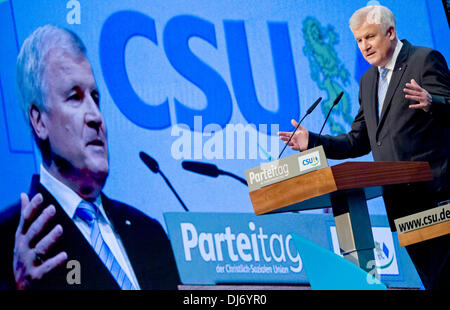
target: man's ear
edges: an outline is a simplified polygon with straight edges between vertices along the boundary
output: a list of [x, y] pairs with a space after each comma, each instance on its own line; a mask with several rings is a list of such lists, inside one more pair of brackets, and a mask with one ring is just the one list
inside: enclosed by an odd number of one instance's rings
[[396, 35], [396, 31], [394, 27], [392, 26], [390, 26], [387, 31], [387, 33], [390, 39], [393, 40], [395, 39]]
[[48, 136], [48, 129], [46, 123], [45, 118], [42, 113], [37, 106], [33, 104], [30, 108], [29, 111], [29, 116], [30, 122], [37, 137], [41, 140], [47, 140]]

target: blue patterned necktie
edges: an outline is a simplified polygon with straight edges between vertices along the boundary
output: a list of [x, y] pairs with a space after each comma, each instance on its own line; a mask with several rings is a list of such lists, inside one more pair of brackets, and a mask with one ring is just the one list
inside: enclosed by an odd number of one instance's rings
[[76, 215], [86, 222], [91, 229], [90, 238], [90, 243], [97, 254], [116, 281], [122, 290], [134, 290], [136, 289], [116, 259], [104, 240], [99, 227], [97, 215], [97, 207], [91, 203], [83, 200], [80, 203], [76, 211]]
[[389, 69], [384, 68], [380, 68], [380, 75], [378, 87], [378, 116], [380, 117], [387, 90], [388, 86], [388, 82], [387, 75], [389, 71]]

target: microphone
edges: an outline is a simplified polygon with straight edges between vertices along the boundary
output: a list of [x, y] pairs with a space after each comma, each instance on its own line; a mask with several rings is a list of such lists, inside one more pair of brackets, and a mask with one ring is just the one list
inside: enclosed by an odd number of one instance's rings
[[327, 115], [320, 131], [317, 139], [315, 144], [314, 145], [315, 148], [317, 141], [320, 141], [321, 134], [328, 119], [334, 106], [336, 106], [344, 94], [343, 90], [336, 98], [334, 101], [332, 106], [329, 111]]
[[220, 175], [226, 175], [231, 177], [239, 181], [245, 185], [248, 186], [247, 181], [243, 178], [236, 175], [232, 173], [218, 169], [217, 165], [207, 163], [192, 161], [183, 161], [182, 163], [182, 167], [186, 170], [200, 174], [212, 177], [217, 177]]
[[139, 155], [141, 159], [148, 168], [154, 173], [158, 173], [159, 171], [159, 166], [155, 159], [151, 157], [145, 153], [144, 152], [140, 152]]
[[322, 97], [319, 97], [309, 108], [306, 113], [303, 117], [299, 122], [295, 129], [292, 133], [290, 137], [280, 153], [278, 157], [279, 160], [281, 156], [284, 151], [292, 138], [294, 134], [297, 130], [300, 125], [307, 115], [309, 115], [316, 107], [320, 102], [322, 99]]
[[147, 154], [141, 151], [139, 155], [144, 164], [154, 173], [159, 173], [163, 178], [166, 183], [172, 191], [184, 209], [185, 211], [189, 211], [188, 209], [175, 190], [167, 178], [160, 169], [158, 164], [156, 160]]

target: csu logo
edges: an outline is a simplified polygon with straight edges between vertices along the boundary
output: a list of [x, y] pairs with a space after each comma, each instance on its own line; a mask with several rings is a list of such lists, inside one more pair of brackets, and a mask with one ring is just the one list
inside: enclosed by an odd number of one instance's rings
[[382, 269], [387, 269], [391, 266], [394, 261], [394, 256], [395, 252], [391, 249], [390, 251], [389, 248], [384, 241], [375, 241], [375, 248], [374, 250], [375, 258], [377, 262], [377, 268]]
[[[172, 17], [162, 26], [151, 17], [136, 11], [120, 11], [109, 16], [102, 27], [99, 45], [101, 66], [106, 85], [114, 102], [122, 113], [135, 124], [143, 128], [158, 130], [170, 127], [172, 123], [168, 101], [173, 101], [174, 111], [178, 123], [185, 124], [190, 128], [194, 128], [194, 116], [201, 116], [204, 124], [219, 124], [223, 129], [230, 120], [232, 115], [233, 96], [244, 119], [250, 124], [281, 124], [281, 130], [289, 130], [290, 119], [300, 116], [300, 101], [289, 29], [287, 23], [267, 21], [267, 33], [269, 38], [272, 57], [276, 85], [278, 93], [278, 107], [275, 112], [267, 110], [261, 103], [257, 96], [250, 58], [249, 46], [244, 20], [223, 20], [221, 24], [215, 24], [208, 20], [192, 15], [181, 15]], [[152, 45], [154, 51], [163, 52], [170, 66], [183, 78], [203, 93], [207, 105], [202, 109], [195, 109], [189, 106], [189, 102], [184, 101], [178, 97], [171, 96], [159, 102], [147, 103], [136, 93], [127, 72], [125, 51], [128, 42], [135, 37], [142, 38]], [[190, 40], [201, 41], [219, 54], [224, 52], [226, 59], [218, 60], [229, 64], [230, 86], [220, 73], [200, 55], [196, 54], [189, 44]], [[223, 31], [225, 46], [221, 46], [217, 30], [219, 26]]]
[[320, 166], [321, 163], [319, 153], [320, 152], [316, 151], [309, 154], [302, 156], [298, 157], [300, 171], [304, 171], [310, 169]]

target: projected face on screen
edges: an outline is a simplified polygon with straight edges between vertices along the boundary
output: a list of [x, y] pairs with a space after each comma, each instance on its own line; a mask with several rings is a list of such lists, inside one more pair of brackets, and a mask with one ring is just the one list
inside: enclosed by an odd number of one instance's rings
[[48, 140], [50, 151], [46, 164], [50, 170], [58, 170], [64, 177], [86, 179], [87, 183], [93, 181], [103, 186], [108, 172], [108, 155], [106, 139], [106, 128], [104, 120], [99, 108], [99, 95], [90, 64], [85, 56], [77, 56], [58, 49], [52, 49], [48, 55], [45, 75], [46, 83], [46, 109], [39, 114], [34, 107], [31, 112], [32, 122], [36, 135], [42, 140]]

